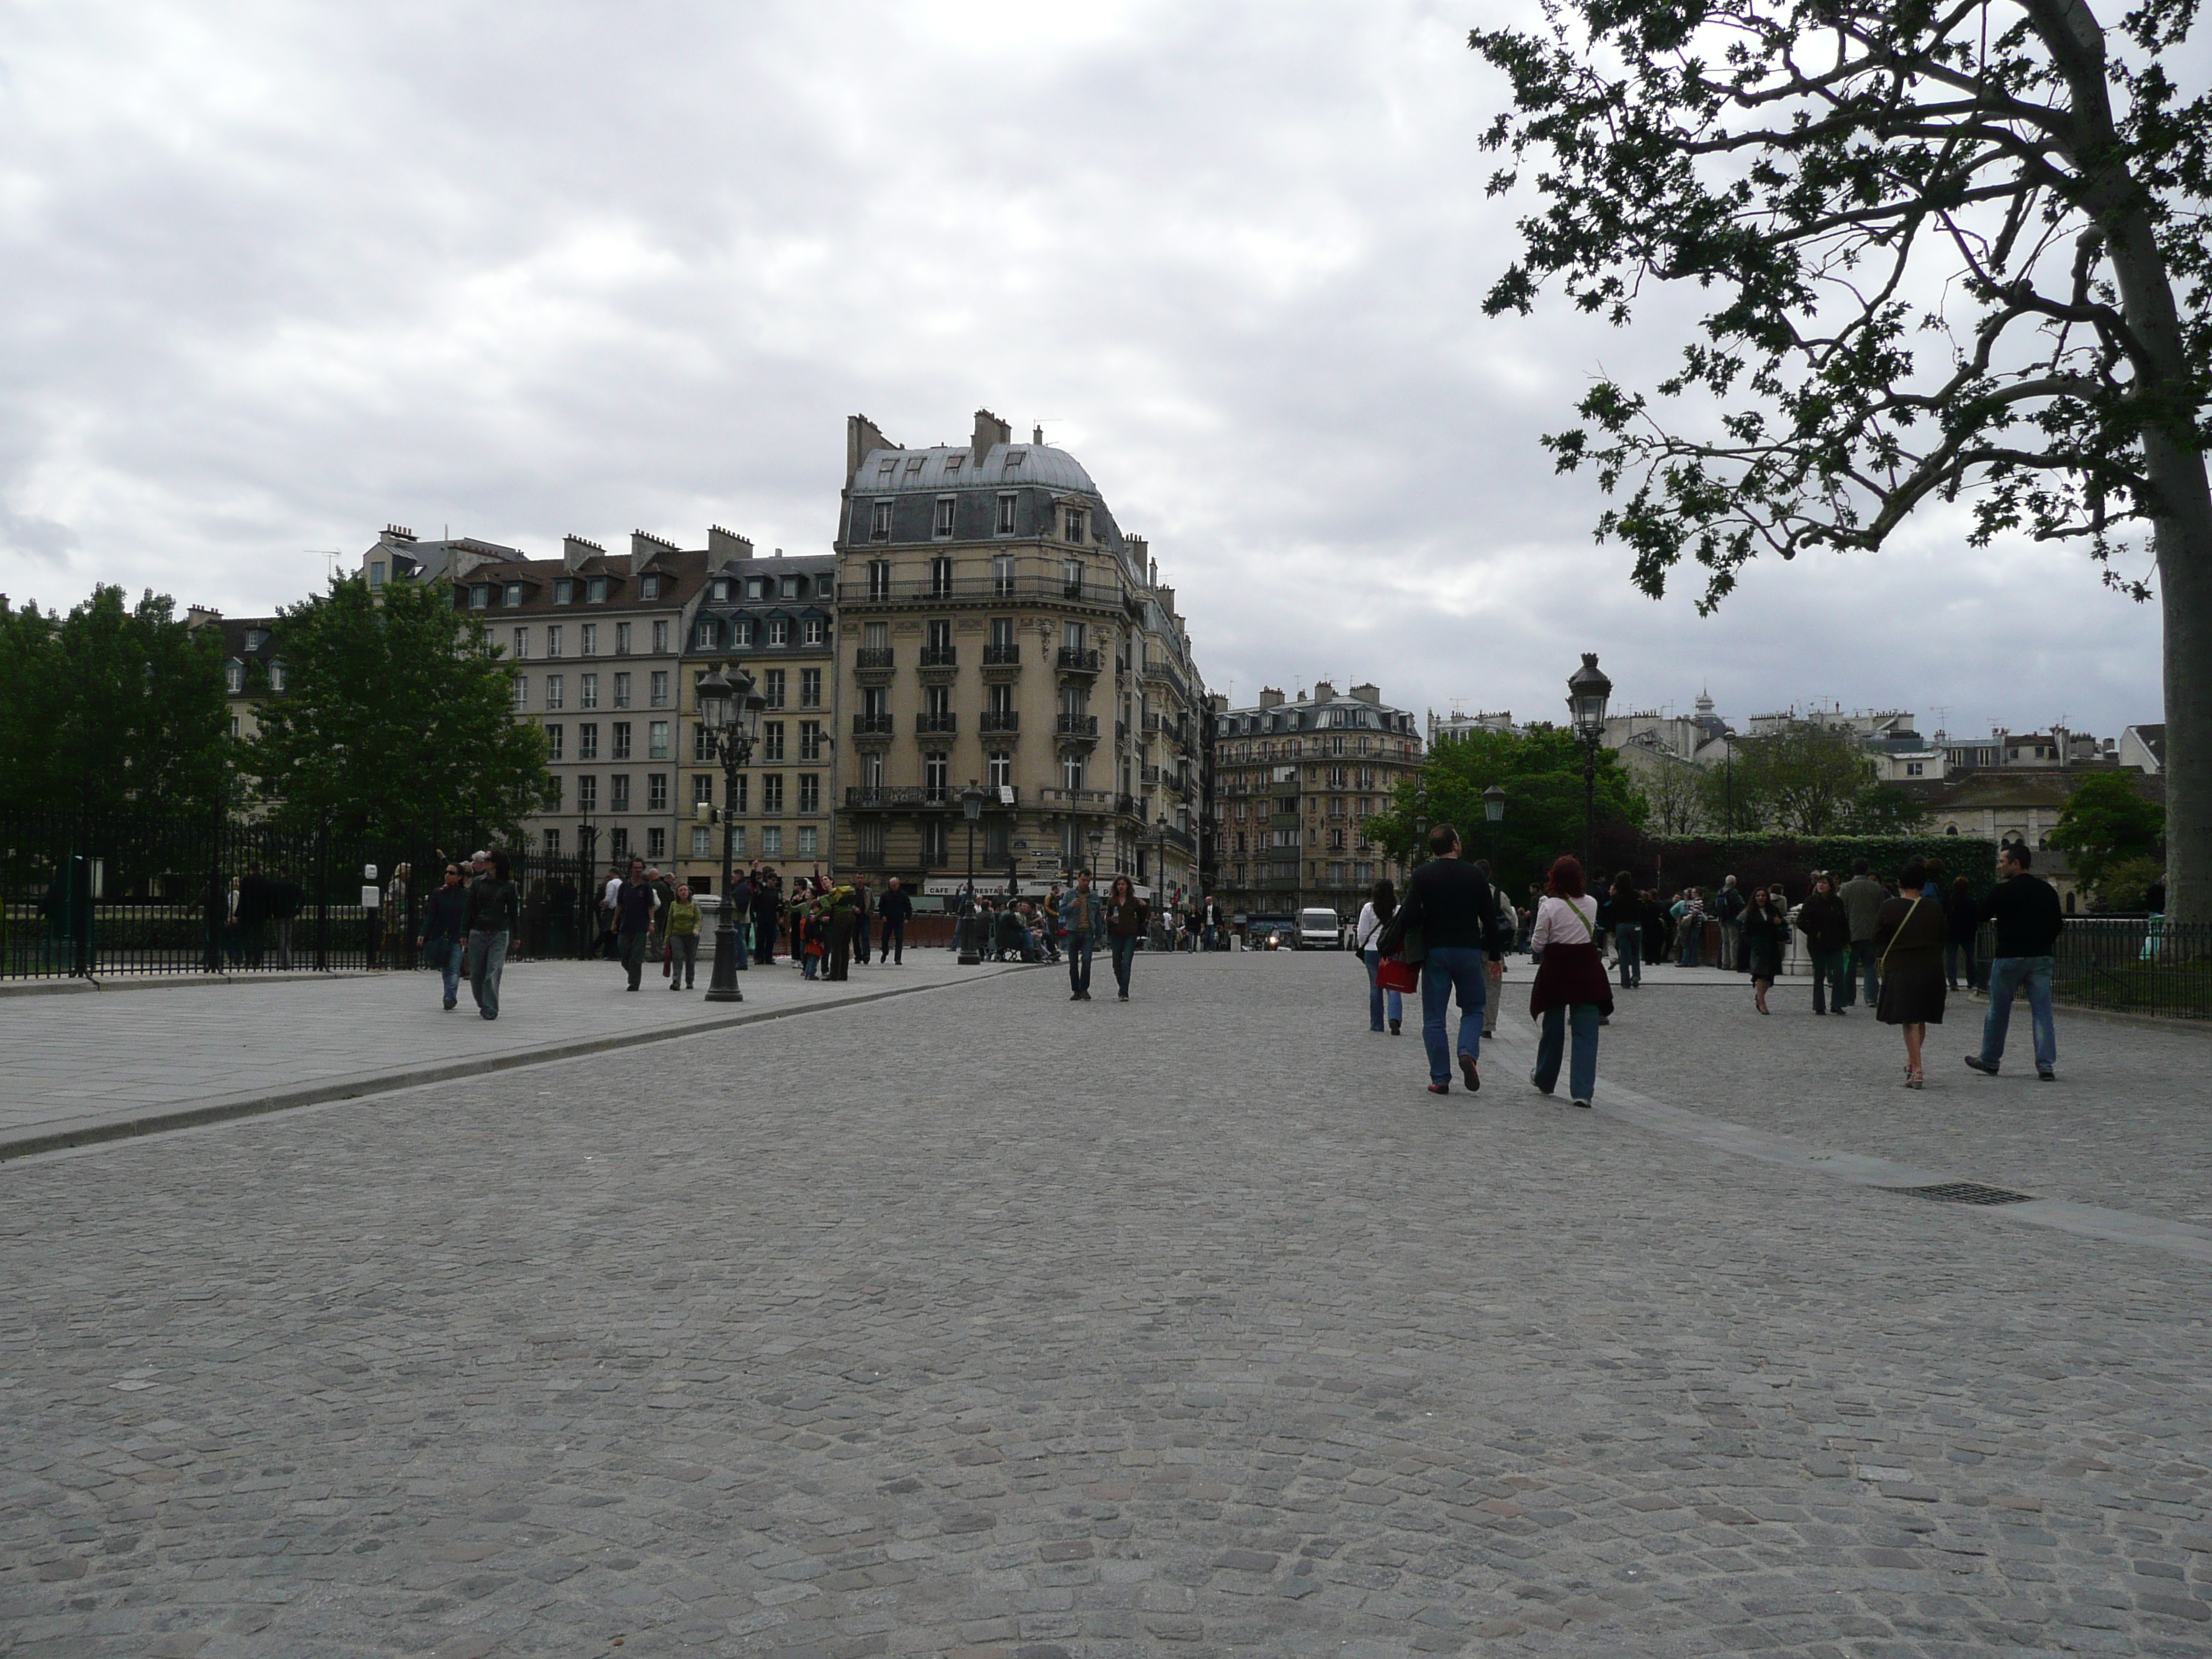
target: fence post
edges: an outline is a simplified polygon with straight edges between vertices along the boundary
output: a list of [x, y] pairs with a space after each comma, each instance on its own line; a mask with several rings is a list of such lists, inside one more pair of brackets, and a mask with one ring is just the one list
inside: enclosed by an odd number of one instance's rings
[[319, 829], [316, 854], [317, 886], [315, 969], [319, 972], [328, 971], [328, 817], [325, 814]]

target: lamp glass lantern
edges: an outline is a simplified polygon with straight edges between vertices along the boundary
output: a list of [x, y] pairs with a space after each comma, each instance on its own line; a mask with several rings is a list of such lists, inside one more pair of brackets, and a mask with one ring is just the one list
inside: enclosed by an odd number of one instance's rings
[[1493, 823], [1502, 822], [1504, 816], [1507, 793], [1498, 785], [1494, 783], [1481, 792], [1486, 821]]
[[1595, 744], [1602, 738], [1607, 702], [1612, 687], [1610, 680], [1599, 670], [1596, 653], [1582, 653], [1582, 665], [1568, 680], [1569, 696], [1567, 699], [1574, 727], [1584, 743]]

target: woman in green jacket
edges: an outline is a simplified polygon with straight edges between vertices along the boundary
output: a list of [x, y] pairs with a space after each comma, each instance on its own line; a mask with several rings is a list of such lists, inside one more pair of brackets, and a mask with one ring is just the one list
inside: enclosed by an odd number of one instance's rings
[[687, 884], [677, 886], [675, 902], [666, 909], [665, 927], [670, 952], [671, 991], [695, 988], [696, 960], [701, 929], [701, 913]]

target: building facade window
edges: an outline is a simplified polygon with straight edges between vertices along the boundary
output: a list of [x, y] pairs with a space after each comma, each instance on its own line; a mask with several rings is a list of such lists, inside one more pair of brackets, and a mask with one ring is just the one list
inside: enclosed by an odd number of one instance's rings
[[[594, 775], [579, 775], [576, 779], [576, 809], [580, 813], [587, 814], [596, 810], [598, 802], [598, 780]], [[581, 749], [580, 731], [580, 754]]]
[[529, 630], [527, 627], [516, 627], [511, 629], [511, 656], [517, 660], [526, 659], [529, 654]]
[[[545, 855], [550, 858], [557, 858], [562, 855], [562, 831], [557, 827], [548, 827], [541, 831], [541, 846]], [[553, 810], [558, 810], [557, 805]]]
[[626, 812], [631, 808], [630, 778], [629, 774], [616, 774], [610, 776], [610, 811], [616, 813]]
[[666, 832], [665, 827], [653, 826], [647, 829], [646, 838], [646, 857], [655, 861], [666, 858]]
[[763, 857], [771, 858], [781, 857], [782, 851], [782, 838], [781, 827], [770, 825], [763, 828], [761, 833], [762, 854]]
[[603, 603], [607, 599], [609, 590], [609, 580], [604, 576], [593, 576], [586, 580], [586, 601], [592, 604]]
[[632, 726], [629, 721], [614, 722], [611, 726], [611, 758], [617, 760], [629, 760], [632, 752]]
[[[513, 682], [514, 708], [519, 711], [526, 709], [529, 706], [529, 676], [518, 674]], [[273, 690], [282, 690], [281, 684], [276, 684], [276, 676], [280, 671], [272, 665], [271, 674]]]
[[799, 723], [799, 759], [803, 762], [817, 763], [822, 759], [823, 730], [821, 722], [814, 720], [805, 720]]
[[923, 782], [925, 800], [933, 803], [941, 803], [950, 799], [950, 759], [948, 752], [931, 751], [925, 754]]
[[772, 618], [768, 622], [766, 644], [770, 648], [781, 648], [788, 646], [790, 638], [790, 622], [782, 618]]
[[649, 694], [651, 707], [665, 708], [670, 703], [671, 679], [668, 671], [653, 671], [649, 678]]
[[818, 647], [824, 644], [826, 637], [826, 623], [821, 617], [803, 619], [801, 631], [801, 642], [805, 647]]
[[953, 560], [948, 556], [936, 556], [930, 560], [930, 592], [933, 597], [950, 597], [953, 591]]
[[669, 804], [668, 775], [661, 772], [647, 775], [647, 808], [650, 812], [665, 812]]
[[821, 778], [819, 773], [798, 774], [797, 811], [802, 814], [816, 814], [821, 811]]
[[869, 562], [867, 568], [867, 588], [869, 599], [879, 601], [888, 599], [891, 592], [891, 563], [886, 560], [873, 560]]
[[714, 799], [714, 781], [712, 774], [694, 775], [692, 795], [694, 806], [712, 805]]
[[761, 756], [765, 762], [780, 762], [786, 758], [786, 726], [784, 721], [766, 721], [762, 727]]
[[696, 824], [691, 827], [690, 838], [690, 855], [696, 859], [704, 859], [712, 854], [712, 832], [708, 825]]
[[805, 708], [822, 707], [823, 672], [818, 667], [800, 670], [799, 706]]
[[520, 581], [504, 585], [503, 603], [508, 608], [519, 607], [524, 603], [524, 586]]
[[554, 587], [554, 601], [556, 605], [566, 605], [574, 602], [576, 583], [571, 579], [562, 578], [555, 580]]
[[780, 709], [786, 707], [787, 672], [780, 668], [766, 670], [762, 678], [762, 692], [766, 708]]
[[632, 700], [632, 673], [622, 671], [612, 675], [612, 706], [617, 708], [629, 708]]
[[797, 833], [797, 856], [802, 859], [817, 858], [819, 854], [819, 833], [817, 826], [805, 825], [799, 828]]
[[1012, 495], [1001, 495], [997, 499], [995, 532], [1000, 536], [1015, 534], [1017, 516], [1017, 497]]
[[595, 721], [578, 725], [578, 759], [583, 761], [595, 761], [599, 756], [599, 726]]
[[553, 762], [562, 761], [564, 757], [565, 727], [562, 723], [551, 723], [544, 726], [548, 747], [548, 760]]
[[945, 496], [938, 499], [935, 504], [933, 533], [939, 538], [950, 538], [954, 533], [957, 497]]
[[987, 776], [988, 784], [994, 788], [1011, 787], [1013, 783], [1012, 751], [1001, 750], [991, 751], [987, 758]]
[[880, 542], [888, 541], [891, 535], [893, 502], [879, 500], [873, 502], [869, 531], [869, 539]]
[[779, 772], [762, 775], [762, 790], [761, 811], [764, 816], [780, 816], [785, 810], [784, 775]]
[[921, 860], [925, 868], [943, 869], [949, 864], [949, 826], [941, 821], [927, 820], [921, 825]]
[[670, 722], [665, 720], [648, 722], [648, 759], [666, 760], [671, 757]]
[[580, 654], [587, 657], [598, 655], [598, 623], [586, 623], [580, 626]]

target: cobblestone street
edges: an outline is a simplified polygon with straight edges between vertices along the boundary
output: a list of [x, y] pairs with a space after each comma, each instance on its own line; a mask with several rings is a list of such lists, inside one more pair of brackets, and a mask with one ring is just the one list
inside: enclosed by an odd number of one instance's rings
[[1075, 1005], [1048, 969], [7, 1164], [0, 1194], [0, 1651], [7, 1659], [915, 1654], [1042, 1659], [1170, 1655], [2186, 1655], [2212, 1652], [2212, 1266], [2188, 1255], [1892, 1192], [1630, 1121], [1617, 1091], [1711, 1121], [2201, 1231], [2209, 1211], [2201, 1036], [2061, 1018], [2060, 1084], [1967, 1073], [1979, 1005], [1932, 1035], [1925, 1095], [1899, 1090], [1900, 1045], [1865, 1012], [1816, 1021], [1799, 985], [1759, 1018], [1745, 989], [1683, 982], [1627, 997], [1603, 1039], [1598, 1112], [1534, 1094], [1524, 962], [1477, 1095], [1427, 1096], [1419, 1038], [1370, 1036], [1357, 963], [1335, 953], [1138, 959], [1135, 1001]]

